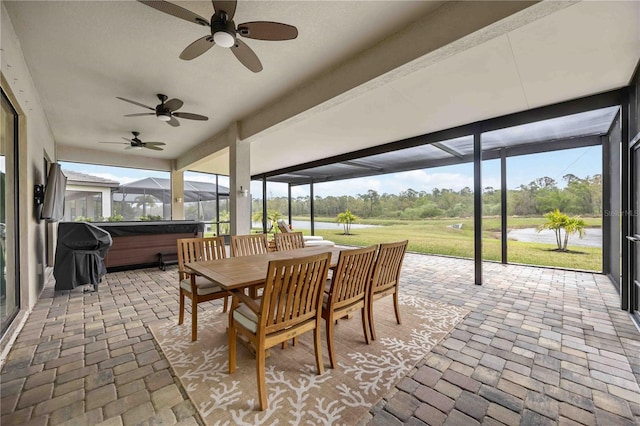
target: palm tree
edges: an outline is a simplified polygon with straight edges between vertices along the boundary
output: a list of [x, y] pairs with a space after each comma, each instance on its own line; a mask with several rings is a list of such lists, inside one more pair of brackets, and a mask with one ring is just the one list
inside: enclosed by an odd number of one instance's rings
[[[274, 226], [277, 222], [282, 216], [280, 212], [276, 210], [267, 210], [267, 233], [269, 233], [273, 230], [274, 233], [278, 232], [278, 227]], [[261, 211], [256, 211], [252, 216], [252, 222], [262, 222], [263, 216]]]
[[228, 235], [230, 232], [230, 212], [227, 210], [219, 213], [218, 222], [219, 235]]
[[586, 232], [585, 230], [586, 224], [583, 219], [576, 217], [568, 218], [568, 219], [564, 227], [565, 231], [564, 244], [562, 250], [567, 252], [567, 247], [569, 236], [573, 234], [578, 233], [580, 238], [582, 239]]
[[342, 223], [344, 227], [344, 234], [346, 235], [350, 235], [350, 232], [351, 224], [359, 219], [356, 215], [352, 214], [348, 209], [346, 211], [338, 214], [336, 222], [338, 223]]
[[[578, 232], [580, 238], [584, 237], [586, 225], [583, 219], [577, 217], [571, 218], [566, 214], [561, 213], [559, 209], [554, 210], [544, 215], [549, 220], [538, 228], [538, 232], [544, 229], [549, 229], [555, 232], [557, 246], [559, 251], [567, 251], [569, 236]], [[564, 237], [562, 232], [564, 229]]]
[[138, 208], [142, 208], [142, 215], [145, 216], [147, 215], [147, 205], [150, 209], [156, 206], [156, 199], [153, 195], [140, 195], [134, 199], [134, 205]]

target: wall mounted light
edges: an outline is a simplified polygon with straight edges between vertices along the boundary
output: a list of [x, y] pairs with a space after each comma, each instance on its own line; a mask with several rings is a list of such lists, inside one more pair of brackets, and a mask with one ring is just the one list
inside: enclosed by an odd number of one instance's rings
[[248, 197], [249, 192], [248, 189], [243, 189], [243, 186], [241, 186], [239, 191], [238, 192], [239, 196], [244, 197]]
[[44, 185], [39, 184], [35, 184], [37, 185], [34, 185], [34, 201], [35, 205], [39, 205], [43, 204], [45, 195], [44, 192]]

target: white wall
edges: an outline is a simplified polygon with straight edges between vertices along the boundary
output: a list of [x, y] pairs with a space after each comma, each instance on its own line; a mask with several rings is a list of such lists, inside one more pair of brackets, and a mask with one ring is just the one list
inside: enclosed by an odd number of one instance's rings
[[19, 114], [19, 191], [17, 197], [20, 208], [19, 220], [21, 312], [14, 322], [11, 328], [2, 339], [2, 348], [13, 337], [18, 326], [24, 319], [37, 300], [47, 277], [52, 271], [45, 267], [45, 222], [37, 220], [39, 212], [33, 202], [33, 188], [35, 184], [44, 184], [46, 179], [44, 167], [44, 158], [55, 161], [55, 143], [20, 45], [3, 2], [0, 6], [0, 59], [2, 79], [2, 87]]
[[[71, 191], [83, 193], [100, 193], [102, 198], [102, 208], [101, 212], [97, 212], [101, 216], [105, 218], [110, 217], [112, 214], [111, 193], [111, 189], [107, 187], [102, 186], [98, 186], [76, 185], [67, 184], [66, 189], [67, 191]], [[65, 217], [68, 217], [68, 211], [69, 210], [65, 209]], [[85, 194], [86, 197], [89, 194]]]

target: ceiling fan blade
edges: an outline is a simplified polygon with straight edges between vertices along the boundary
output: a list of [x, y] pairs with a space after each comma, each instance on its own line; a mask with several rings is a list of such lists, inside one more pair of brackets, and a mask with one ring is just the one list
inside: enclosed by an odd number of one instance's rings
[[166, 123], [173, 127], [177, 127], [181, 125], [180, 124], [178, 120], [174, 117], [170, 117], [172, 118]]
[[213, 5], [216, 15], [223, 11], [227, 13], [227, 21], [233, 20], [235, 13], [237, 1], [233, 0], [229, 1], [217, 0], [212, 0]]
[[129, 143], [119, 142], [101, 142], [103, 141], [97, 143], [110, 144], [126, 145]]
[[177, 112], [173, 114], [173, 115], [179, 118], [185, 119], [198, 120], [204, 121], [208, 120], [208, 117], [201, 115], [191, 113], [181, 112]]
[[235, 45], [231, 47], [231, 50], [238, 60], [246, 67], [250, 70], [255, 73], [260, 72], [263, 68], [261, 62], [257, 56], [250, 47], [240, 40], [236, 39]]
[[159, 147], [158, 147], [154, 145], [149, 145], [146, 143], [141, 147], [148, 149], [159, 151], [161, 151], [164, 149]]
[[255, 22], [249, 22], [238, 25], [238, 32], [241, 36], [254, 39], [275, 41], [295, 39], [298, 35], [297, 27], [286, 24], [274, 22], [262, 21], [257, 21]]
[[126, 117], [130, 117], [147, 116], [151, 116], [156, 114], [154, 113], [137, 113], [135, 114], [128, 114], [123, 116]]
[[155, 111], [155, 108], [142, 104], [138, 102], [134, 101], [124, 98], [120, 97], [116, 97], [116, 98], [129, 103], [149, 109], [153, 111]]
[[136, 142], [131, 139], [130, 139], [123, 137], [121, 138], [126, 141], [128, 141], [126, 142], [130, 144], [133, 143], [135, 144]]
[[201, 55], [210, 49], [215, 43], [211, 35], [208, 35], [195, 41], [185, 48], [179, 57], [184, 60], [191, 60]]
[[167, 144], [163, 142], [146, 142], [143, 144], [153, 146], [163, 146]]
[[186, 9], [166, 1], [158, 0], [138, 0], [139, 2], [151, 7], [157, 10], [168, 14], [200, 25], [204, 25], [209, 26], [209, 21], [206, 19]]
[[183, 102], [179, 99], [175, 98], [168, 101], [164, 104], [166, 108], [173, 112], [179, 109], [183, 106]]

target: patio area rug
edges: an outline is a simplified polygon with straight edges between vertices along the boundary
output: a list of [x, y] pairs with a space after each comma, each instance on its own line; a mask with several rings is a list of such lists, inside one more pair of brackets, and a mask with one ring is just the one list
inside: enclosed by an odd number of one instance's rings
[[400, 298], [402, 325], [396, 324], [391, 297], [375, 302], [375, 319], [377, 340], [368, 346], [364, 341], [359, 311], [350, 319], [340, 320], [333, 330], [339, 367], [334, 370], [329, 368], [328, 355], [323, 327], [323, 354], [326, 373], [316, 376], [312, 332], [300, 337], [297, 345], [283, 349], [279, 346], [270, 349], [271, 354], [266, 361], [266, 377], [269, 408], [263, 412], [259, 410], [255, 368], [255, 359], [245, 347], [238, 345], [236, 372], [228, 375], [228, 337], [226, 330], [228, 316], [218, 305], [215, 312], [206, 312], [199, 316], [198, 342], [191, 342], [189, 315], [185, 315], [185, 323], [178, 327], [176, 319], [150, 325], [152, 333], [206, 424], [211, 425], [355, 425], [381, 399], [444, 337], [466, 316], [466, 309], [421, 298], [404, 296]]

